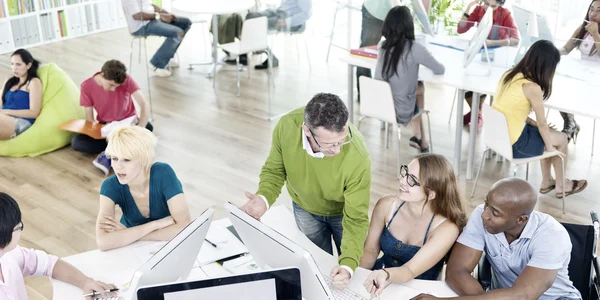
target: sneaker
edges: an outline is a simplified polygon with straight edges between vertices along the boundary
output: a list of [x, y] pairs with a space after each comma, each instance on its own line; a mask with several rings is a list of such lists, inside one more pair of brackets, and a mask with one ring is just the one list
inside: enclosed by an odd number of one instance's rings
[[110, 159], [106, 156], [104, 152], [101, 152], [93, 162], [93, 165], [104, 173], [104, 176], [107, 176], [110, 170], [111, 164], [111, 163]]
[[178, 68], [180, 66], [179, 62], [178, 62], [173, 58], [171, 58], [168, 64], [168, 67], [173, 68]]
[[[268, 59], [261, 64], [255, 66], [255, 69], [260, 70], [264, 69], [268, 69]], [[272, 59], [273, 59], [272, 63], [272, 66], [270, 67], [274, 68], [278, 67], [278, 60], [273, 54]]]
[[165, 68], [164, 69], [158, 68], [156, 68], [153, 72], [153, 74], [151, 75], [158, 77], [168, 77], [172, 75], [171, 71]]

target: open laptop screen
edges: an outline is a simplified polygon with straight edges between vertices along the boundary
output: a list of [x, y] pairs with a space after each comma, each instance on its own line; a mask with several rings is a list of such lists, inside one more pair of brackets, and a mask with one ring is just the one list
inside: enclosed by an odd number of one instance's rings
[[221, 278], [207, 279], [198, 281], [167, 284], [139, 289], [137, 295], [139, 300], [192, 300], [200, 299], [223, 300], [237, 300], [241, 298], [261, 300], [302, 300], [300, 274], [298, 268], [289, 268], [234, 276]]

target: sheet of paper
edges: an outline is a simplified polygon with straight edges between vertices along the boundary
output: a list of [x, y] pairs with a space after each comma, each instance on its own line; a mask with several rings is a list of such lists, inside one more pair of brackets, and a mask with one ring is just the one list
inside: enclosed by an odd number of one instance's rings
[[592, 61], [579, 59], [580, 58], [567, 57], [563, 57], [560, 62], [557, 68], [556, 72], [561, 75], [573, 78], [587, 82], [594, 85], [598, 85], [597, 80], [600, 75], [600, 63]]
[[218, 246], [216, 247], [205, 241], [201, 249], [197, 259], [198, 263], [202, 266], [226, 258], [248, 252], [248, 249], [226, 228], [219, 226], [211, 226], [207, 234], [206, 239]]

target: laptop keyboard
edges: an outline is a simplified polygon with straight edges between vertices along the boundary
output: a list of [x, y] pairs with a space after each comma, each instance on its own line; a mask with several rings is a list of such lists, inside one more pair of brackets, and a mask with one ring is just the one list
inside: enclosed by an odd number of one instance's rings
[[334, 298], [338, 300], [369, 300], [365, 298], [354, 292], [348, 288], [342, 289], [344, 290], [339, 290], [334, 287], [333, 284], [331, 277], [327, 275], [323, 274], [322, 274]]

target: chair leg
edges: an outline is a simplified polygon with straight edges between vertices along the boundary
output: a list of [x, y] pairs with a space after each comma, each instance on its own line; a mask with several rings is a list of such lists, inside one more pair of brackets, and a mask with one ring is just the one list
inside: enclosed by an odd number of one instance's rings
[[450, 124], [452, 120], [453, 113], [455, 104], [456, 103], [458, 90], [455, 90], [455, 91], [452, 104], [451, 106], [450, 115], [448, 120], [448, 124]]
[[326, 62], [328, 62], [328, 60], [330, 53], [331, 48], [333, 41], [335, 25], [336, 25], [336, 20], [338, 12], [338, 5], [336, 2], [336, 6], [334, 12], [333, 22], [330, 35], [329, 44], [326, 57]]
[[271, 102], [271, 97], [272, 71], [272, 51], [269, 49], [267, 49], [268, 59], [268, 90], [269, 106]]
[[237, 95], [239, 98], [240, 94], [240, 73], [239, 54], [236, 58], [236, 66], [237, 84]]
[[490, 149], [486, 149], [482, 157], [482, 158], [475, 180], [470, 197], [471, 198], [473, 198], [478, 182], [483, 165], [485, 162], [485, 157], [487, 152], [491, 150]]
[[247, 58], [247, 72], [248, 78], [249, 80], [251, 76], [250, 71], [250, 70], [253, 66], [251, 64], [252, 54], [251, 52], [246, 54]]
[[357, 128], [360, 132], [361, 121], [362, 122], [364, 118], [367, 118], [364, 116], [360, 116], [357, 124]]
[[562, 209], [563, 215], [565, 212], [565, 207], [566, 199], [565, 193], [566, 181], [565, 166], [565, 162], [563, 157], [559, 155], [559, 156], [561, 160], [561, 168], [563, 176], [562, 181], [563, 186], [562, 203]]
[[400, 178], [400, 174], [401, 156], [401, 130], [400, 126], [396, 125], [394, 129], [397, 131], [398, 142], [397, 163], [397, 178]]
[[426, 114], [427, 115], [428, 127], [429, 142], [430, 152], [432, 153], [434, 152], [433, 147], [433, 141], [431, 129], [430, 116], [428, 111]]
[[529, 163], [527, 163], [526, 166], [526, 181], [528, 181], [529, 167]]
[[389, 149], [389, 134], [388, 136], [389, 128], [389, 123], [385, 122], [384, 131], [384, 136], [386, 147], [386, 149]]
[[[145, 63], [147, 79], [148, 93], [149, 102], [150, 108], [150, 116], [149, 120], [153, 122], [153, 108], [151, 92], [150, 78], [149, 69], [148, 63]], [[147, 51], [147, 45], [145, 37], [144, 40], [144, 57], [146, 62], [148, 61], [147, 56], [148, 58]]]
[[133, 51], [133, 47], [135, 40], [136, 39], [132, 39], [131, 41], [130, 48], [129, 67], [129, 73], [132, 74], [132, 67]]

